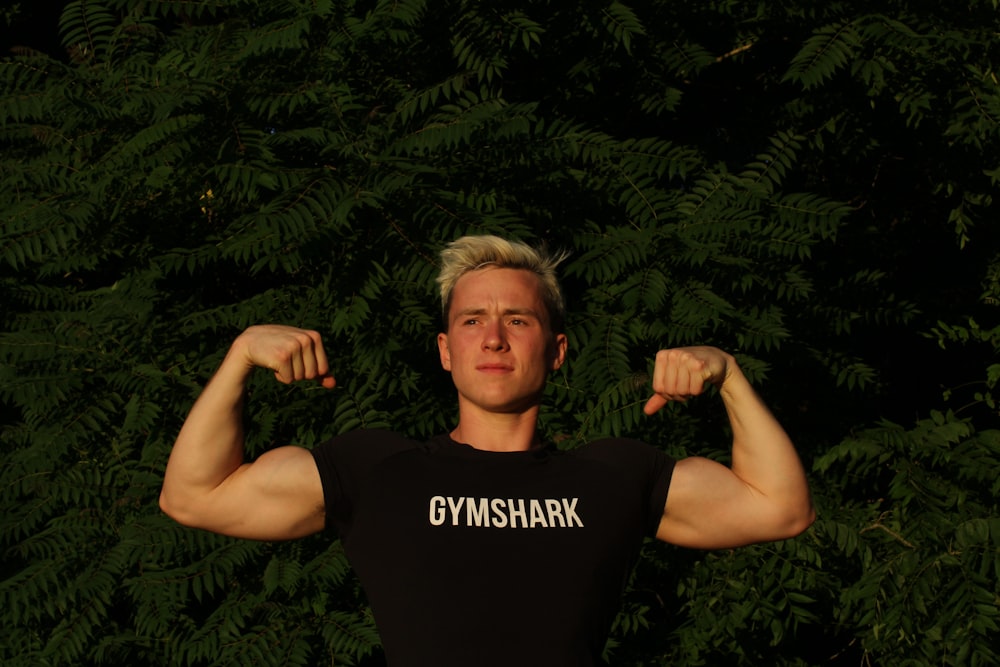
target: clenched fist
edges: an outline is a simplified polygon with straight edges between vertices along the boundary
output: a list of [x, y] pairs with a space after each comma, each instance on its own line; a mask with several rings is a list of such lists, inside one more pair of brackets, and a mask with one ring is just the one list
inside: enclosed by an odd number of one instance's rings
[[736, 366], [732, 356], [714, 347], [700, 346], [661, 350], [656, 356], [652, 379], [654, 395], [648, 400], [644, 407], [644, 414], [651, 415], [661, 409], [670, 401], [684, 401], [693, 396], [701, 394], [707, 384], [721, 385]]
[[232, 353], [240, 355], [249, 367], [260, 367], [272, 370], [277, 380], [285, 384], [300, 380], [319, 379], [323, 387], [330, 389], [337, 384], [330, 370], [320, 334], [315, 331], [280, 325], [261, 325], [248, 328], [233, 342]]

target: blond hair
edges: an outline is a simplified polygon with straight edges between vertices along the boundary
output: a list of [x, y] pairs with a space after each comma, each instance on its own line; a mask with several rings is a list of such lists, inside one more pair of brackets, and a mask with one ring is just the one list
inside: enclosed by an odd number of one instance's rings
[[565, 318], [565, 305], [562, 293], [556, 274], [556, 266], [566, 258], [566, 253], [549, 254], [545, 248], [535, 248], [519, 241], [512, 241], [492, 235], [463, 236], [450, 243], [440, 253], [442, 264], [437, 280], [440, 290], [443, 324], [447, 332], [452, 292], [458, 280], [467, 273], [489, 267], [520, 269], [530, 271], [539, 277], [541, 285], [541, 296], [548, 312], [550, 329], [555, 333], [563, 333]]

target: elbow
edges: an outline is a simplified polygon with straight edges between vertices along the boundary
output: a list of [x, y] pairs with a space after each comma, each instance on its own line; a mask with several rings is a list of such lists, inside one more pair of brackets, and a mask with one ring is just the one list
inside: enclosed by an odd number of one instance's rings
[[164, 486], [159, 496], [159, 507], [163, 513], [178, 523], [185, 526], [192, 527], [196, 527], [195, 517], [189, 509], [185, 509], [185, 504], [178, 499], [175, 494], [171, 494]]
[[161, 489], [159, 497], [159, 506], [161, 511], [169, 517], [179, 522], [179, 513], [174, 502], [172, 500], [170, 496], [165, 489]]
[[788, 512], [785, 520], [784, 537], [786, 539], [795, 537], [803, 533], [815, 522], [816, 514], [811, 499], [807, 499], [804, 503]]
[[163, 488], [159, 495], [159, 507], [162, 512], [174, 519], [173, 508], [169, 496]]
[[769, 510], [758, 525], [760, 532], [749, 542], [771, 542], [794, 538], [805, 532], [815, 522], [816, 514], [810, 497], [807, 495], [799, 500], [788, 499], [784, 502], [770, 505]]

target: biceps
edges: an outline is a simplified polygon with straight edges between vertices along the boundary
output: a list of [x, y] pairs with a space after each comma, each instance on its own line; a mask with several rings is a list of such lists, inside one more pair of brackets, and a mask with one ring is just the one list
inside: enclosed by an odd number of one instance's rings
[[317, 532], [323, 528], [325, 517], [322, 488], [317, 468], [310, 452], [298, 447], [282, 447], [265, 453], [253, 463], [243, 465], [214, 491], [207, 510], [213, 524], [201, 527], [235, 537], [265, 540], [280, 540], [296, 538]]
[[702, 457], [691, 457], [677, 462], [657, 534], [658, 539], [681, 546], [705, 549], [729, 548], [768, 540], [770, 519], [767, 499], [737, 476], [726, 466]]

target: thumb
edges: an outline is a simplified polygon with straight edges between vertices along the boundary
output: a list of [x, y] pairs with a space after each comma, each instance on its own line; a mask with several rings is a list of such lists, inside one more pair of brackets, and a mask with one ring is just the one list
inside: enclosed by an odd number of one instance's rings
[[659, 394], [653, 394], [646, 403], [643, 409], [644, 414], [651, 415], [663, 408], [669, 401], [668, 399]]

